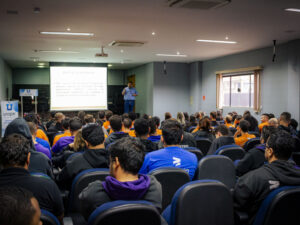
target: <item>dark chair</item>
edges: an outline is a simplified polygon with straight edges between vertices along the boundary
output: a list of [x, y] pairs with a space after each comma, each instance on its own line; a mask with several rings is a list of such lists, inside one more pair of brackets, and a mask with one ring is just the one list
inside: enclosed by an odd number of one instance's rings
[[71, 190], [69, 198], [68, 211], [70, 213], [79, 213], [80, 209], [80, 202], [78, 196], [82, 191], [85, 187], [87, 187], [89, 183], [99, 180], [104, 181], [105, 177], [109, 175], [109, 169], [105, 168], [93, 168], [95, 169], [91, 169], [85, 170], [79, 173], [74, 179], [72, 183]]
[[109, 202], [102, 205], [97, 208], [90, 216], [88, 220], [88, 225], [142, 225], [161, 225], [161, 219], [160, 215], [158, 211], [150, 202], [144, 201], [112, 201], [114, 202]]
[[48, 175], [43, 173], [37, 172], [31, 172], [30, 175], [32, 176], [39, 177], [47, 179], [51, 179]]
[[300, 152], [300, 139], [299, 138], [295, 136], [294, 138], [293, 136], [294, 142], [294, 147], [295, 145], [293, 152]]
[[199, 161], [203, 158], [203, 154], [201, 150], [200, 150], [195, 147], [184, 147], [186, 148], [182, 148], [190, 152], [195, 154], [197, 158], [198, 162]]
[[292, 158], [293, 160], [296, 164], [296, 165], [300, 166], [300, 152], [293, 152], [292, 154]]
[[219, 148], [215, 153], [215, 155], [221, 155], [229, 157], [232, 161], [239, 160], [243, 158], [245, 154], [245, 150], [239, 146], [234, 144], [235, 145], [225, 145]]
[[245, 143], [243, 147], [246, 152], [255, 147], [255, 146], [260, 144], [260, 138], [258, 137], [254, 138], [253, 138], [249, 140]]
[[225, 156], [219, 155], [211, 155], [204, 157], [198, 164], [198, 170], [196, 176], [195, 174], [195, 179], [199, 180], [206, 179], [210, 179], [217, 180], [223, 183], [224, 184], [231, 190], [234, 188], [236, 181], [235, 169], [234, 164], [232, 160]]
[[71, 154], [67, 156], [66, 162], [72, 159], [72, 158], [84, 153], [84, 151], [80, 152], [74, 152]]
[[50, 212], [46, 210], [41, 209], [41, 215], [40, 219], [43, 223], [43, 225], [60, 225], [60, 223], [56, 216], [54, 215]]
[[162, 188], [162, 210], [164, 210], [171, 202], [173, 196], [178, 189], [183, 185], [189, 182], [190, 180], [189, 174], [184, 170], [179, 168], [171, 167], [161, 167], [150, 172], [149, 174], [154, 176], [161, 184]]
[[206, 155], [212, 143], [208, 138], [196, 138], [196, 147], [202, 151], [203, 155]]
[[250, 131], [247, 133], [255, 135], [256, 137], [260, 137], [260, 133], [255, 131]]
[[230, 192], [226, 186], [220, 182], [213, 180], [202, 180], [200, 181], [193, 181], [186, 184], [179, 189], [175, 194], [172, 200], [172, 202], [163, 213], [162, 215], [169, 225], [196, 225], [200, 224], [203, 225], [216, 225], [220, 224], [225, 225], [233, 225], [234, 223], [233, 200]]
[[300, 193], [300, 186], [284, 186], [279, 188], [272, 191], [264, 200], [261, 205], [254, 221], [253, 225], [281, 225], [285, 224], [292, 225], [299, 225], [300, 223], [299, 211]]

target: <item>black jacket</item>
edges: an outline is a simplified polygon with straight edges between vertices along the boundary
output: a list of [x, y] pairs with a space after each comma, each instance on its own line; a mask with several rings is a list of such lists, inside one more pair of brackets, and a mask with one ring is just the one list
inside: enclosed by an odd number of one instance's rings
[[62, 170], [57, 176], [56, 178], [61, 187], [65, 188], [70, 189], [72, 182], [76, 175], [82, 171], [87, 169], [98, 168], [108, 168], [109, 163], [108, 162], [108, 154], [107, 150], [103, 149], [86, 149], [83, 154], [79, 154], [75, 157], [74, 157], [69, 160], [67, 160], [66, 165]]
[[108, 146], [109, 145], [118, 140], [124, 137], [128, 137], [129, 135], [128, 133], [120, 132], [114, 132], [110, 134], [105, 140], [104, 144], [107, 149]]
[[219, 148], [225, 145], [230, 145], [235, 144], [234, 138], [230, 136], [222, 136], [218, 138], [217, 138], [214, 140], [213, 141], [207, 154], [208, 155], [213, 155], [217, 150]]
[[236, 174], [237, 176], [241, 176], [252, 170], [254, 170], [264, 165], [264, 164], [266, 160], [264, 155], [265, 153], [265, 145], [263, 144], [261, 144], [249, 150], [245, 155], [238, 163], [236, 167]]
[[48, 157], [42, 153], [41, 152], [37, 152], [35, 148], [32, 140], [32, 136], [30, 132], [29, 128], [26, 122], [23, 118], [17, 118], [11, 122], [7, 127], [4, 135], [5, 137], [10, 135], [11, 134], [15, 133], [23, 135], [26, 138], [30, 141], [31, 145], [31, 151], [30, 149], [31, 154], [29, 168], [29, 172], [38, 172], [46, 174], [51, 177], [53, 177], [52, 170], [52, 164]]
[[146, 152], [144, 153], [148, 153], [153, 151], [158, 150], [158, 143], [152, 142], [151, 140], [138, 138], [142, 143], [145, 147], [146, 148]]
[[[179, 145], [180, 148], [192, 147], [196, 147], [196, 142], [194, 137], [191, 133], [185, 132], [183, 134], [183, 138]], [[160, 141], [158, 145], [159, 150], [160, 149], [164, 148], [162, 141]]]
[[214, 141], [215, 137], [212, 133], [206, 131], [200, 130], [198, 130], [198, 131], [192, 134], [193, 135], [195, 139], [200, 138], [207, 138], [212, 142]]
[[235, 187], [234, 194], [234, 205], [237, 210], [247, 212], [249, 215], [249, 224], [252, 224], [255, 218], [255, 216], [262, 202], [267, 196], [271, 191], [281, 186], [300, 185], [300, 170], [295, 167], [295, 165], [290, 162], [285, 161], [281, 160], [276, 160], [269, 164], [266, 164], [258, 169], [251, 171], [243, 176], [239, 178], [238, 182]]

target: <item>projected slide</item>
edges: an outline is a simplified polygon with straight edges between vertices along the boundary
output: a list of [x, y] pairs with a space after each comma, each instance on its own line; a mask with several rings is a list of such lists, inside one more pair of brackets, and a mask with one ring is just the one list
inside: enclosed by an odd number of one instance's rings
[[51, 105], [50, 109], [59, 111], [82, 110], [96, 110], [107, 109], [107, 67], [60, 67], [50, 67], [50, 79]]

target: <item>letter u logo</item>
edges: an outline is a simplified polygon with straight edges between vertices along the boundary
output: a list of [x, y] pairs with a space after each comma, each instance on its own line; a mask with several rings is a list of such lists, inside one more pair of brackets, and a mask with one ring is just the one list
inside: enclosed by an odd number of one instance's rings
[[7, 110], [9, 111], [13, 110], [12, 109], [13, 104], [7, 104]]

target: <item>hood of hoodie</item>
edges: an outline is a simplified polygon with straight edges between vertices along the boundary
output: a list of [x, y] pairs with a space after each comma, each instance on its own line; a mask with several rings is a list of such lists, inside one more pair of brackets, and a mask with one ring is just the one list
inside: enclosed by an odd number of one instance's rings
[[266, 164], [265, 167], [279, 182], [280, 180], [281, 185], [300, 185], [300, 171], [299, 167], [295, 166], [296, 165], [292, 163], [287, 161], [281, 160], [277, 160], [269, 164]]
[[151, 152], [149, 151], [157, 150], [158, 148], [158, 147], [157, 143], [152, 142], [151, 140], [145, 139], [140, 139], [140, 140], [145, 147], [146, 148], [146, 152]]
[[94, 168], [108, 168], [108, 151], [104, 149], [86, 149], [83, 154], [83, 156], [88, 163]]
[[114, 132], [110, 134], [108, 138], [113, 142], [124, 137], [130, 136], [129, 135], [128, 133], [120, 132]]
[[147, 175], [139, 174], [139, 179], [134, 181], [125, 182], [121, 182], [117, 180], [111, 176], [107, 176], [104, 182], [102, 183], [103, 187], [109, 196], [114, 200], [137, 200], [142, 199], [148, 190], [150, 186], [150, 179]]
[[10, 123], [9, 124], [6, 129], [4, 135], [5, 137], [10, 135], [14, 133], [20, 134], [22, 135], [30, 141], [32, 149], [34, 149], [33, 145], [32, 136], [30, 130], [26, 121], [22, 118], [16, 118]]

